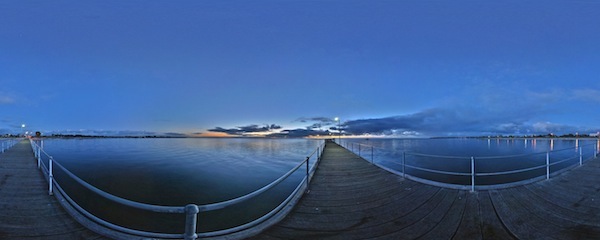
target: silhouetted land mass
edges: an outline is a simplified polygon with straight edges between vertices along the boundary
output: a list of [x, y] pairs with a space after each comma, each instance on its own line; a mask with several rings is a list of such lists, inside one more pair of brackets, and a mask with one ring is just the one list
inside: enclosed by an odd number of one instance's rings
[[163, 136], [159, 135], [131, 136], [113, 136], [93, 135], [72, 134], [54, 134], [50, 136], [43, 136], [41, 137], [48, 138], [187, 138], [184, 136]]

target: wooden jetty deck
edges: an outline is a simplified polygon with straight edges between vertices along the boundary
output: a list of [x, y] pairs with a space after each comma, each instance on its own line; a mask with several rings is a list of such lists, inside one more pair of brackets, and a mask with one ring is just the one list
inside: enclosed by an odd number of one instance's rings
[[[600, 160], [595, 159], [552, 179], [507, 189], [473, 192], [436, 187], [412, 181], [378, 168], [334, 143], [327, 143], [321, 162], [311, 183], [310, 188], [288, 216], [252, 239], [485, 239], [600, 239]], [[46, 180], [38, 169], [28, 142], [22, 141], [0, 156], [0, 239], [106, 239], [76, 222], [60, 205], [54, 196], [48, 196]]]
[[280, 222], [253, 239], [456, 239], [600, 239], [600, 161], [596, 159], [554, 178], [527, 185], [506, 189], [473, 192], [436, 187], [415, 182], [390, 173], [371, 164], [334, 143], [327, 143], [322, 160], [311, 183], [309, 192], [303, 196], [290, 214]]
[[43, 175], [38, 169], [29, 141], [25, 140], [18, 143], [4, 153], [0, 154], [0, 239], [106, 239], [83, 227], [70, 216], [60, 205], [55, 197], [48, 194], [48, 185]]

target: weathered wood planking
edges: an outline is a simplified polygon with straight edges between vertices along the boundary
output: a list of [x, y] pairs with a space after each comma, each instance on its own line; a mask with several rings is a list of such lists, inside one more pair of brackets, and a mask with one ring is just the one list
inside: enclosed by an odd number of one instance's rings
[[600, 239], [600, 162], [595, 159], [554, 178], [527, 185], [506, 189], [474, 192], [440, 188], [411, 181], [385, 171], [375, 166], [337, 145], [329, 142], [326, 147], [322, 159], [311, 184], [310, 189], [287, 217], [282, 221], [254, 238], [261, 239], [464, 239]]
[[[576, 168], [552, 179], [509, 189], [471, 192], [436, 187], [407, 180], [376, 167], [352, 153], [332, 143], [328, 143], [321, 163], [310, 186], [310, 190], [297, 205], [292, 213], [279, 223], [254, 238], [257, 239], [480, 239], [600, 239], [600, 164], [598, 160], [589, 161], [582, 167]], [[104, 238], [86, 229], [76, 222], [60, 207], [55, 198], [47, 195], [47, 184], [37, 167], [28, 143], [24, 140], [0, 156], [0, 239], [101, 239]]]
[[85, 228], [78, 223], [68, 214], [62, 208], [55, 197], [48, 195], [47, 183], [38, 168], [29, 142], [25, 140], [15, 145], [11, 149], [0, 155], [0, 239], [104, 239], [104, 238]]

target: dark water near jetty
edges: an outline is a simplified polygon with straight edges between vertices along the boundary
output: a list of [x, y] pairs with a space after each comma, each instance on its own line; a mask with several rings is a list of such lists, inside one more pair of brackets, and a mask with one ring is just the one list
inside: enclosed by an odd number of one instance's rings
[[[303, 139], [248, 139], [238, 138], [206, 139], [187, 138], [183, 139], [52, 139], [44, 141], [44, 149], [57, 161], [84, 180], [102, 190], [123, 198], [144, 203], [168, 206], [183, 206], [190, 203], [201, 204], [220, 202], [241, 196], [260, 188], [281, 176], [306, 158], [322, 141]], [[407, 153], [406, 164], [443, 171], [470, 172], [470, 156], [476, 157], [477, 172], [491, 172], [506, 171], [545, 164], [545, 153], [551, 151], [551, 161], [555, 162], [578, 155], [578, 147], [582, 146], [584, 159], [590, 158], [599, 142], [595, 139], [565, 140], [535, 139], [342, 139], [342, 144], [354, 142], [373, 146], [373, 155], [368, 147], [362, 147], [361, 154], [364, 158], [393, 169], [400, 169], [403, 153]], [[104, 199], [72, 182], [61, 171], [56, 171], [55, 176], [68, 193], [83, 207], [98, 216], [115, 224], [132, 228], [157, 232], [180, 233], [184, 231], [184, 217], [180, 214], [156, 214], [124, 207]], [[198, 224], [200, 232], [214, 231], [232, 227], [254, 220], [272, 209], [287, 197], [301, 180], [305, 173], [302, 169], [273, 189], [245, 203], [228, 208], [199, 214]], [[534, 175], [545, 174], [545, 168], [530, 173], [498, 176], [478, 176], [476, 180], [478, 185], [494, 184], [530, 178]], [[433, 174], [413, 169], [407, 170], [408, 174], [436, 181], [465, 185], [470, 184], [470, 176], [449, 177], [441, 174]], [[578, 161], [578, 157], [553, 167], [553, 171]], [[450, 156], [454, 158], [417, 156], [410, 153], [422, 153], [431, 155]], [[533, 154], [525, 157], [506, 157], [506, 155]], [[504, 156], [499, 158], [488, 158], [494, 156]], [[348, 146], [358, 152], [356, 148]]]
[[[342, 139], [343, 144], [358, 154], [358, 144], [350, 144], [355, 143], [365, 144], [360, 150], [363, 157], [371, 161], [401, 172], [403, 155], [405, 154], [405, 164], [408, 165], [441, 171], [471, 174], [471, 157], [474, 157], [475, 173], [494, 173], [529, 168], [546, 165], [546, 152], [550, 154], [550, 164], [556, 163], [563, 160], [567, 161], [550, 166], [550, 172], [552, 173], [579, 162], [579, 148], [581, 148], [583, 160], [589, 159], [600, 146], [599, 140], [586, 138], [578, 139], [527, 139], [521, 138], [499, 139], [452, 138], [448, 139]], [[547, 174], [544, 166], [543, 168], [520, 173], [505, 174], [494, 176], [476, 176], [475, 183], [479, 185], [492, 185], [520, 181]], [[433, 173], [416, 169], [405, 168], [407, 174], [430, 180], [452, 184], [471, 185], [471, 176], [462, 176]], [[435, 156], [421, 156], [426, 154]]]
[[[190, 203], [203, 204], [219, 202], [245, 195], [270, 183], [284, 174], [305, 159], [322, 141], [303, 139], [254, 139], [226, 138], [220, 139], [188, 138], [186, 139], [53, 139], [44, 141], [44, 148], [53, 158], [82, 179], [100, 189], [123, 198], [144, 203], [168, 206], [183, 206]], [[104, 199], [72, 182], [67, 176], [56, 171], [55, 176], [78, 203], [94, 214], [113, 223], [138, 229], [160, 232], [182, 233], [184, 225], [184, 217], [180, 214], [154, 214], [121, 206]], [[299, 171], [287, 180], [253, 200], [223, 210], [201, 213], [199, 217], [199, 230], [203, 232], [232, 227], [251, 221], [269, 211], [287, 197], [304, 176], [303, 171]]]

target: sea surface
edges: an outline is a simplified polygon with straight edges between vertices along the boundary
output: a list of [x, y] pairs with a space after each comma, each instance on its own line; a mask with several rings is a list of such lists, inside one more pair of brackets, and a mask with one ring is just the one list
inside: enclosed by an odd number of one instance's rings
[[[574, 139], [563, 139], [541, 138], [537, 139], [527, 138], [443, 138], [435, 139], [342, 139], [342, 144], [368, 160], [402, 173], [402, 163], [407, 174], [428, 180], [459, 185], [471, 185], [471, 157], [473, 161], [473, 166], [477, 175], [475, 181], [476, 185], [491, 185], [522, 181], [546, 174], [546, 159], [548, 154], [551, 174], [578, 163], [580, 158], [580, 149], [582, 161], [591, 158], [600, 146], [600, 140], [588, 138]], [[449, 172], [454, 174], [438, 173], [407, 167], [412, 166], [429, 169], [436, 171]], [[493, 174], [495, 173], [515, 171], [539, 167], [539, 168], [517, 173]]]
[[[167, 206], [182, 206], [191, 203], [200, 205], [219, 202], [245, 195], [270, 183], [300, 163], [315, 150], [322, 140], [302, 139], [226, 138], [197, 138], [155, 139], [99, 138], [95, 139], [47, 139], [43, 141], [44, 150], [62, 165], [85, 181], [104, 191], [123, 198], [144, 203]], [[569, 159], [551, 167], [553, 172], [578, 162], [580, 147], [583, 159], [589, 159], [600, 144], [596, 139], [563, 140], [557, 139], [341, 139], [341, 144], [370, 161], [398, 171], [402, 170], [403, 158], [405, 165], [450, 172], [467, 173], [471, 172], [471, 157], [475, 158], [475, 165], [478, 173], [499, 172], [538, 166], [545, 163], [548, 152], [551, 163]], [[183, 233], [184, 215], [150, 213], [125, 207], [104, 199], [78, 185], [59, 170], [55, 170], [55, 177], [69, 194], [83, 207], [99, 217], [115, 224], [136, 229], [158, 232]], [[301, 168], [281, 184], [256, 198], [239, 205], [220, 210], [200, 213], [198, 223], [200, 232], [220, 230], [240, 225], [258, 218], [275, 207], [291, 193], [304, 176], [306, 168]], [[523, 173], [494, 176], [476, 176], [477, 185], [498, 184], [530, 178], [546, 173], [544, 168]], [[406, 168], [407, 174], [430, 180], [462, 185], [470, 185], [470, 176], [451, 176]]]
[[[303, 161], [323, 140], [297, 139], [214, 138], [176, 138], [172, 139], [114, 138], [98, 138], [96, 139], [48, 139], [43, 141], [44, 151], [70, 171], [92, 185], [104, 191], [126, 199], [144, 203], [167, 206], [184, 206], [191, 203], [200, 205], [219, 202], [242, 196], [260, 188], [280, 177]], [[122, 206], [106, 200], [81, 187], [55, 167], [55, 177], [65, 189], [80, 205], [100, 218], [119, 225], [142, 230], [173, 233], [183, 233], [184, 217], [179, 214], [152, 214]], [[302, 168], [271, 190], [254, 199], [229, 208], [199, 214], [199, 230], [203, 232], [217, 230], [237, 226], [255, 219], [270, 211], [290, 194], [305, 175], [305, 167]], [[44, 162], [49, 161], [44, 156]]]

